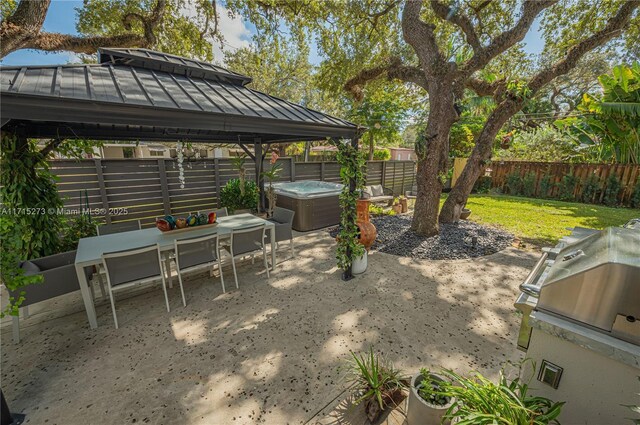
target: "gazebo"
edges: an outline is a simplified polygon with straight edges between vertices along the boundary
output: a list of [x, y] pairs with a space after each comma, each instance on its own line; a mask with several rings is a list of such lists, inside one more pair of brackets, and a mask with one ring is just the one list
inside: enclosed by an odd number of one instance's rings
[[269, 144], [332, 139], [357, 139], [361, 129], [355, 124], [249, 88], [251, 78], [209, 63], [144, 49], [99, 48], [97, 64], [45, 65], [0, 68], [1, 112], [1, 127], [3, 131], [30, 138], [118, 140], [177, 141], [207, 143], [239, 144], [253, 161], [262, 198], [264, 194], [264, 184], [261, 178], [262, 163]]

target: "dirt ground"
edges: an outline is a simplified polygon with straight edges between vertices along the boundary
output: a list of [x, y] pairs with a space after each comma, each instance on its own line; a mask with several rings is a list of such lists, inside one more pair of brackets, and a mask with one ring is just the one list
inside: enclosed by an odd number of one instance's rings
[[286, 242], [278, 253], [278, 265], [268, 281], [259, 261], [243, 263], [239, 268], [240, 289], [235, 289], [230, 267], [225, 269], [227, 293], [223, 295], [218, 278], [201, 273], [185, 281], [187, 306], [183, 308], [177, 286], [169, 290], [171, 313], [166, 312], [162, 290], [158, 286], [123, 296], [116, 303], [120, 328], [115, 330], [108, 301], [103, 300], [97, 307], [99, 329], [90, 330], [79, 293], [32, 307], [31, 316], [21, 322], [22, 342], [18, 345], [12, 344], [10, 323], [3, 319], [1, 353], [1, 386], [13, 411], [25, 413], [27, 424], [115, 424], [138, 423], [165, 424], [278, 424], [324, 421], [345, 388], [342, 366], [350, 350], [363, 351], [372, 345], [410, 375], [422, 367], [445, 367], [464, 372], [474, 369], [495, 377], [503, 362], [522, 358], [515, 345], [519, 321], [513, 306], [520, 285], [535, 262], [536, 254], [511, 248], [480, 259], [452, 261], [419, 261], [378, 253], [370, 254], [368, 272], [347, 283], [342, 281], [334, 259], [335, 242], [322, 230], [296, 238], [296, 257], [291, 260]]

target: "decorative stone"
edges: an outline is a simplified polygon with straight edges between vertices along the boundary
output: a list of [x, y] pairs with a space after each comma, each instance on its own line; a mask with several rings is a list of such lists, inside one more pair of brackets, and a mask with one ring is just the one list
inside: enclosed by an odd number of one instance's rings
[[[513, 240], [513, 235], [501, 229], [483, 225], [467, 220], [462, 220], [456, 223], [446, 224], [441, 224], [439, 236], [426, 237], [418, 234], [411, 230], [411, 223], [413, 216], [409, 214], [391, 216], [387, 215], [373, 218], [378, 234], [373, 247], [377, 251], [396, 255], [421, 259], [429, 259], [433, 260], [474, 258], [495, 253], [510, 246]], [[328, 230], [333, 237], [338, 233], [338, 226]]]
[[216, 222], [217, 216], [215, 212], [210, 212], [208, 215], [208, 224], [212, 224]]
[[163, 218], [159, 218], [157, 219], [156, 220], [156, 227], [163, 232], [166, 232], [172, 230], [171, 224], [165, 219]]
[[197, 215], [193, 214], [187, 217], [186, 222], [187, 226], [190, 227], [198, 225], [198, 219]]

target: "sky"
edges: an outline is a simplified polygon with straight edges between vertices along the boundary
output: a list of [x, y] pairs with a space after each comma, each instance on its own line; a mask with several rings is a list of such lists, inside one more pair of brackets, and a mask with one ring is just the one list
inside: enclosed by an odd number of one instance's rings
[[[68, 34], [77, 34], [75, 26], [77, 15], [75, 8], [82, 6], [82, 0], [53, 0], [49, 9], [43, 28], [46, 32], [58, 32]], [[220, 12], [220, 29], [226, 41], [223, 48], [232, 50], [250, 45], [251, 37], [255, 32], [254, 26], [239, 18], [231, 19], [222, 6]], [[20, 50], [7, 55], [0, 63], [5, 66], [16, 65], [60, 64], [80, 61], [73, 53], [66, 52], [58, 53], [49, 53], [31, 50]], [[541, 53], [544, 44], [539, 31], [539, 24], [537, 20], [525, 38], [525, 52], [530, 53]], [[320, 59], [312, 45], [310, 61], [316, 65]], [[218, 62], [222, 62], [222, 53], [217, 44], [214, 48], [214, 56]]]

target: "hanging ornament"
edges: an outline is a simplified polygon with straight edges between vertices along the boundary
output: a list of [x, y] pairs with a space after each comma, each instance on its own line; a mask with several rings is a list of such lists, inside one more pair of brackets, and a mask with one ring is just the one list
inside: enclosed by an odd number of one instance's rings
[[177, 155], [177, 160], [179, 173], [178, 178], [180, 184], [180, 188], [183, 189], [185, 188], [185, 180], [183, 164], [184, 157], [183, 150], [183, 145], [181, 141], [178, 141], [176, 145]]

